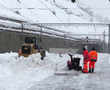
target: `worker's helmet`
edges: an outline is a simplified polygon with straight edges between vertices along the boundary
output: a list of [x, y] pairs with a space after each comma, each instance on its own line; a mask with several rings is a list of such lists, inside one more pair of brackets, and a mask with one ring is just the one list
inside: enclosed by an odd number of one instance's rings
[[87, 51], [88, 47], [86, 44], [84, 47]]

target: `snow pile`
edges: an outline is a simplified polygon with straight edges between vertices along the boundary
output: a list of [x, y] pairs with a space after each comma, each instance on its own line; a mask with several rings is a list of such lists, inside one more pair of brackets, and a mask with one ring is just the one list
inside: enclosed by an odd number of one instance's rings
[[0, 54], [0, 82], [1, 80], [0, 85], [0, 89], [3, 90], [26, 90], [26, 88], [27, 88], [34, 84], [35, 82], [40, 81], [52, 75], [56, 72], [56, 68], [60, 68], [61, 69], [65, 67], [66, 67], [66, 63], [70, 58], [69, 56], [65, 54], [66, 55], [62, 55], [62, 57], [58, 57], [60, 56], [58, 54], [54, 54], [46, 53], [47, 56], [45, 58], [43, 62], [40, 58], [40, 54], [36, 54], [32, 55], [27, 58], [22, 57], [18, 58], [18, 54], [16, 53], [12, 53], [12, 52], [10, 53]]

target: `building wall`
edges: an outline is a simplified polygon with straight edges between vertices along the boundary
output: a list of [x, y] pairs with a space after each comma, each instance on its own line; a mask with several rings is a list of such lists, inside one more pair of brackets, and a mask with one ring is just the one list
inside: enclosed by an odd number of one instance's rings
[[[84, 44], [80, 44], [82, 43], [78, 44], [77, 42], [69, 40], [62, 39], [58, 38], [54, 38], [46, 36], [41, 36], [37, 35], [27, 34], [22, 33], [14, 32], [1, 31], [0, 34], [0, 52], [11, 52], [9, 51], [17, 52], [18, 50], [24, 42], [25, 37], [28, 36], [35, 36], [37, 39], [38, 45], [42, 47], [47, 50], [49, 50], [49, 48], [70, 48], [77, 49], [75, 48], [79, 49], [80, 54], [82, 51], [83, 46], [84, 48]], [[91, 46], [90, 44], [89, 46]]]

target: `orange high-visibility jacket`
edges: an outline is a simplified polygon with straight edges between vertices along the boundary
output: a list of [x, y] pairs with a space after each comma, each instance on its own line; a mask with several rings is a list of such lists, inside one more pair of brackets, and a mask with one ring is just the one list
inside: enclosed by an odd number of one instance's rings
[[94, 50], [93, 50], [89, 52], [90, 59], [96, 59], [97, 60], [98, 55], [96, 51]]

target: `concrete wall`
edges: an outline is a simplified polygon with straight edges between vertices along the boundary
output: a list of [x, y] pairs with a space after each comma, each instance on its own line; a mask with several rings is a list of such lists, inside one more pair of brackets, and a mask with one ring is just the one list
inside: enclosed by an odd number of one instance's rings
[[65, 40], [64, 39], [54, 38], [49, 37], [45, 36], [42, 36], [30, 34], [26, 34], [22, 33], [14, 32], [1, 31], [0, 34], [0, 52], [7, 52], [12, 51], [17, 52], [18, 50], [24, 42], [25, 37], [28, 36], [35, 36], [37, 39], [38, 44], [42, 47], [48, 50], [48, 49], [54, 47], [55, 48], [68, 47], [64, 44], [65, 42]]
[[0, 52], [14, 51], [17, 51], [21, 44], [23, 40], [23, 36], [19, 34], [18, 34], [15, 32], [7, 32], [3, 31], [5, 32], [0, 32]]
[[[38, 44], [42, 47], [47, 50], [49, 50], [49, 48], [76, 48], [74, 49], [78, 48], [80, 51], [81, 52], [84, 45], [84, 44], [79, 43], [78, 45], [78, 43], [74, 41], [61, 39], [57, 38], [54, 38], [46, 36], [41, 36], [37, 35], [27, 34], [22, 33], [14, 32], [0, 31], [0, 52], [7, 52], [12, 51], [17, 52], [18, 50], [24, 42], [25, 37], [28, 36], [33, 36], [37, 37]], [[91, 46], [90, 44], [89, 46]]]

